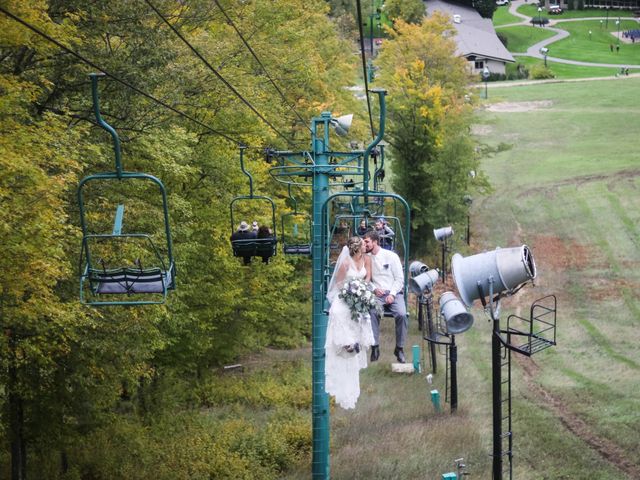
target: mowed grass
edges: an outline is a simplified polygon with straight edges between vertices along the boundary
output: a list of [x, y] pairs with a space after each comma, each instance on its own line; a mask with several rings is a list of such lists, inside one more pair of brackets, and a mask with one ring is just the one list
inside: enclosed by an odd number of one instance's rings
[[555, 35], [555, 32], [543, 28], [521, 25], [508, 27], [497, 28], [496, 31], [506, 36], [507, 40], [507, 47], [510, 52], [519, 53], [526, 53], [527, 49], [532, 45]]
[[[549, 56], [587, 62], [617, 64], [623, 65], [627, 64], [640, 65], [640, 43], [628, 43], [620, 42], [620, 50], [611, 52], [610, 45], [617, 45], [617, 39], [612, 33], [617, 33], [616, 24], [610, 21], [608, 30], [600, 29], [599, 21], [591, 21], [579, 22], [560, 22], [555, 26], [570, 32], [569, 37], [549, 45]], [[621, 20], [620, 32], [640, 27], [639, 23], [631, 20]], [[593, 32], [589, 39], [589, 31]]]
[[[393, 319], [384, 319], [381, 331], [381, 359], [360, 373], [361, 395], [355, 410], [346, 411], [338, 407], [331, 407], [331, 449], [330, 466], [332, 479], [397, 479], [440, 478], [443, 473], [453, 471], [455, 458], [464, 457], [478, 478], [489, 478], [491, 474], [490, 445], [490, 411], [484, 408], [481, 414], [467, 406], [477, 390], [485, 398], [491, 385], [484, 380], [477, 382], [478, 375], [466, 352], [461, 357], [467, 366], [472, 368], [474, 380], [465, 381], [465, 402], [460, 401], [457, 413], [453, 416], [445, 400], [444, 355], [438, 355], [439, 367], [432, 386], [425, 381], [425, 374], [400, 374], [391, 372], [390, 363], [396, 361], [393, 352], [395, 339]], [[424, 349], [414, 314], [410, 320], [410, 332], [406, 349], [408, 362], [412, 359], [411, 346], [415, 344]], [[309, 478], [310, 464], [304, 464], [284, 478], [289, 480]], [[441, 412], [436, 412], [430, 398], [432, 388], [441, 391]]]
[[[556, 15], [548, 15], [548, 11], [543, 8], [542, 15], [551, 19], [583, 18], [596, 17], [605, 19], [607, 15], [606, 11], [602, 9], [566, 10], [564, 10], [562, 14]], [[518, 7], [517, 12], [521, 14], [533, 17], [538, 15], [537, 6], [532, 4], [526, 4]], [[609, 12], [609, 23], [613, 22], [615, 25], [615, 20], [619, 17], [632, 17], [633, 13], [628, 10], [613, 10]]]
[[640, 167], [638, 160], [637, 127], [640, 121], [640, 100], [633, 94], [640, 85], [640, 78], [492, 89], [490, 102], [542, 102], [543, 108], [526, 112], [484, 112], [478, 117], [484, 128], [478, 141], [512, 144], [511, 149], [483, 162], [497, 190], [492, 196], [474, 204], [474, 220], [482, 236], [478, 249], [525, 243], [532, 247], [539, 272], [538, 286], [508, 303], [503, 315], [526, 308], [533, 299], [552, 292], [558, 296], [558, 346], [525, 360], [540, 368], [534, 380], [567, 408], [561, 415], [522, 382], [523, 372], [515, 373], [520, 394], [516, 406], [516, 478], [580, 478], [587, 479], [636, 478], [630, 474], [615, 474], [615, 466], [558, 421], [576, 417], [586, 423], [588, 434], [600, 440], [610, 449], [617, 447], [631, 464], [640, 467], [635, 453], [640, 445], [640, 352], [634, 347], [640, 339], [638, 328], [640, 273]]
[[521, 18], [514, 15], [509, 12], [509, 5], [497, 7], [493, 15], [492, 21], [494, 26], [497, 27], [503, 25], [515, 23], [522, 21]]

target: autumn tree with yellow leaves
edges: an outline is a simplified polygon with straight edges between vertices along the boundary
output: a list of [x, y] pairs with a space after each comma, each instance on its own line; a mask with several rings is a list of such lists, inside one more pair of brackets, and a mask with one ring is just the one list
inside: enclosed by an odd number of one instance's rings
[[459, 222], [465, 218], [467, 206], [463, 202], [463, 195], [489, 187], [485, 177], [477, 174], [472, 180], [469, 171], [479, 172], [479, 161], [475, 156], [470, 132], [472, 108], [468, 101], [467, 90], [470, 79], [464, 58], [458, 56], [453, 38], [455, 30], [445, 16], [436, 13], [417, 25], [397, 21], [377, 61], [380, 71], [377, 83], [388, 88], [388, 137], [391, 149], [394, 190], [410, 202], [412, 209], [412, 236], [421, 244], [432, 237], [432, 228]]

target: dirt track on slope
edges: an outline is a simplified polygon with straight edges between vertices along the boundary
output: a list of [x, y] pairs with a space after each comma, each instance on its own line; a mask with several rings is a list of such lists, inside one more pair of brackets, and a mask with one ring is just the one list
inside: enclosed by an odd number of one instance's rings
[[564, 427], [577, 437], [583, 441], [606, 461], [632, 479], [640, 479], [640, 465], [636, 464], [629, 460], [627, 452], [609, 439], [598, 436], [587, 423], [570, 410], [561, 400], [555, 397], [538, 384], [535, 380], [539, 368], [532, 358], [526, 358], [520, 355], [514, 355], [515, 359], [524, 372], [523, 378], [528, 389], [550, 411], [558, 418]]

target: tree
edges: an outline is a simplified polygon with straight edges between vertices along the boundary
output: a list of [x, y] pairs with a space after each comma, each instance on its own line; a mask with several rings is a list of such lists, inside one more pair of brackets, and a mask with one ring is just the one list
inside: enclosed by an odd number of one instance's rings
[[385, 12], [392, 21], [401, 20], [407, 23], [415, 23], [413, 24], [421, 23], [425, 15], [425, 6], [422, 0], [389, 0], [384, 4]]
[[497, 7], [495, 0], [460, 0], [460, 4], [468, 6], [477, 10], [483, 18], [491, 19]]
[[475, 0], [473, 3], [474, 8], [478, 11], [483, 18], [491, 19], [494, 13], [497, 8], [496, 2], [493, 0]]
[[[464, 60], [456, 55], [454, 41], [450, 38], [454, 31], [444, 15], [435, 14], [420, 25], [413, 25], [400, 21], [396, 23], [391, 39], [379, 57], [381, 83], [389, 89], [388, 111], [389, 115], [389, 133], [392, 155], [393, 184], [395, 191], [406, 198], [412, 206], [412, 227], [414, 236], [424, 242], [433, 228], [463, 220], [466, 210], [462, 197], [471, 189], [469, 171], [479, 171], [478, 161], [474, 156], [470, 135], [471, 107], [466, 103], [465, 95], [469, 79]], [[475, 184], [487, 187], [482, 177], [475, 177]]]

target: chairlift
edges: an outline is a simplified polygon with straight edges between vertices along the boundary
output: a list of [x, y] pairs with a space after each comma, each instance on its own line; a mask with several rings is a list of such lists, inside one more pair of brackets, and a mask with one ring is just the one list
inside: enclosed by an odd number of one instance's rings
[[[282, 215], [282, 235], [283, 253], [291, 255], [311, 255], [312, 247], [310, 240], [310, 216], [306, 213], [298, 212], [297, 207], [297, 200], [291, 194], [291, 186], [289, 183], [288, 188], [289, 196], [294, 206], [293, 212]], [[286, 225], [292, 225], [290, 233], [287, 233]], [[302, 225], [302, 228], [299, 227], [298, 219]], [[293, 241], [286, 242], [288, 237]]]
[[230, 204], [230, 216], [232, 237], [238, 225], [237, 216], [238, 205], [243, 203], [252, 202], [254, 206], [262, 203], [267, 204], [271, 214], [271, 226], [269, 227], [270, 233], [269, 237], [259, 238], [255, 237], [251, 238], [235, 239], [232, 238], [231, 243], [234, 257], [243, 257], [246, 264], [250, 263], [250, 259], [254, 257], [261, 257], [264, 263], [268, 263], [270, 258], [277, 254], [277, 237], [275, 215], [275, 205], [272, 199], [266, 196], [254, 195], [253, 190], [253, 179], [250, 173], [245, 170], [244, 163], [244, 151], [247, 147], [241, 144], [240, 149], [240, 163], [242, 171], [249, 179], [249, 195], [238, 196], [233, 199]]
[[[77, 190], [82, 237], [82, 247], [80, 259], [80, 300], [83, 304], [95, 306], [163, 304], [166, 300], [168, 290], [175, 289], [175, 281], [176, 271], [173, 257], [166, 188], [159, 179], [149, 174], [123, 171], [121, 161], [120, 140], [115, 130], [101, 118], [98, 91], [98, 78], [104, 74], [90, 74], [92, 85], [93, 108], [98, 124], [111, 134], [114, 144], [116, 171], [93, 174], [82, 179]], [[118, 182], [127, 181], [133, 183], [137, 180], [157, 189], [160, 195], [163, 215], [165, 252], [161, 253], [153, 239], [154, 235], [149, 232], [123, 232], [125, 204], [117, 204], [111, 233], [91, 233], [87, 219], [96, 213], [85, 208], [85, 187], [91, 183], [103, 185], [114, 180]], [[137, 252], [132, 260], [123, 258], [133, 251]], [[102, 255], [95, 253], [100, 250]]]
[[[336, 251], [340, 250], [350, 235], [355, 229], [362, 218], [374, 220], [383, 216], [366, 208], [370, 204], [377, 204], [379, 197], [394, 203], [394, 212], [399, 214], [396, 203], [400, 203], [403, 213], [404, 221], [398, 215], [384, 217], [388, 222], [392, 222], [396, 229], [395, 244], [396, 252], [400, 257], [403, 266], [404, 280], [404, 298], [406, 306], [408, 299], [409, 230], [410, 208], [404, 199], [398, 195], [384, 192], [369, 192], [365, 195], [362, 191], [339, 192], [330, 196], [323, 206], [322, 213], [325, 220], [332, 216], [332, 222], [326, 222], [328, 229], [323, 235], [323, 243], [326, 247], [327, 256], [324, 261], [324, 270], [326, 279], [330, 278], [335, 262]], [[338, 207], [335, 212], [330, 211], [330, 206], [343, 204], [347, 203], [352, 206], [352, 213], [345, 213]], [[346, 225], [348, 228], [346, 232], [339, 231]]]

